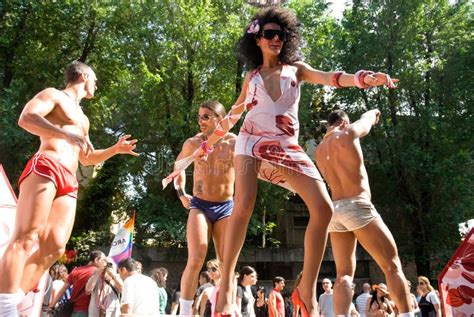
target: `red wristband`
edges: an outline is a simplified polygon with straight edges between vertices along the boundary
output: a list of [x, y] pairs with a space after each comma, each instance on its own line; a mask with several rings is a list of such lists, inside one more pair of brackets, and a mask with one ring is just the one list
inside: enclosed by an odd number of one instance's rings
[[354, 75], [354, 85], [359, 88], [364, 89], [371, 87], [370, 86], [364, 83], [366, 82], [364, 81], [366, 76], [369, 75], [373, 74], [375, 72], [370, 71], [360, 70]]
[[346, 72], [340, 71], [336, 72], [332, 75], [332, 83], [334, 87], [339, 88], [344, 88], [342, 87], [344, 86], [340, 85], [339, 81], [340, 77]]

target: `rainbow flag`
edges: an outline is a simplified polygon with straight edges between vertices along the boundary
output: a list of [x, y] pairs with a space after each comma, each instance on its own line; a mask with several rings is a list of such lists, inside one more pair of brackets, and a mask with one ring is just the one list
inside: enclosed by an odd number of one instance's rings
[[135, 217], [135, 211], [132, 217], [122, 226], [116, 234], [111, 246], [108, 257], [112, 257], [114, 261], [117, 265], [121, 260], [131, 257], [132, 253], [133, 240], [133, 236]]

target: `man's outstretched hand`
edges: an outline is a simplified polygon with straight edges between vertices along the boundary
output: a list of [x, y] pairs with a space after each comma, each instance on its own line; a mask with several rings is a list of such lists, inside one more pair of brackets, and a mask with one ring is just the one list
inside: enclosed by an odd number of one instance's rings
[[133, 151], [136, 147], [138, 141], [137, 139], [133, 139], [129, 140], [131, 137], [131, 135], [124, 135], [119, 139], [115, 145], [117, 155], [118, 154], [129, 154], [135, 156], [139, 156], [139, 154]]

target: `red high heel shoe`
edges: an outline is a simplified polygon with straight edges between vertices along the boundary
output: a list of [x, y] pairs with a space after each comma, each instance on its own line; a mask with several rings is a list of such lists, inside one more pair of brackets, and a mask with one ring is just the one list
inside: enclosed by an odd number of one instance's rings
[[294, 309], [293, 317], [310, 317], [310, 315], [308, 312], [304, 303], [300, 297], [299, 293], [298, 288], [295, 288], [291, 296]]

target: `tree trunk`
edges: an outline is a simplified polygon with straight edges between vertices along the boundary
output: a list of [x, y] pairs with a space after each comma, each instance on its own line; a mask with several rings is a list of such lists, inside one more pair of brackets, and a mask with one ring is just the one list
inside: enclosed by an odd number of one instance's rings
[[93, 14], [88, 30], [87, 36], [83, 49], [81, 56], [79, 59], [80, 62], [86, 63], [89, 53], [93, 50], [95, 43], [96, 36], [98, 31], [98, 27], [97, 29], [95, 28], [96, 24], [96, 18], [95, 14]]
[[[15, 31], [14, 39], [11, 44], [7, 48], [5, 54], [4, 69], [3, 88], [9, 88], [13, 80], [14, 74], [13, 64], [16, 50], [20, 44], [23, 36], [26, 32], [25, 27], [26, 29], [26, 22], [28, 17], [31, 12], [31, 6], [27, 3], [26, 8], [22, 15], [20, 12], [20, 20], [15, 28], [16, 32]], [[6, 13], [2, 12], [3, 16]]]

